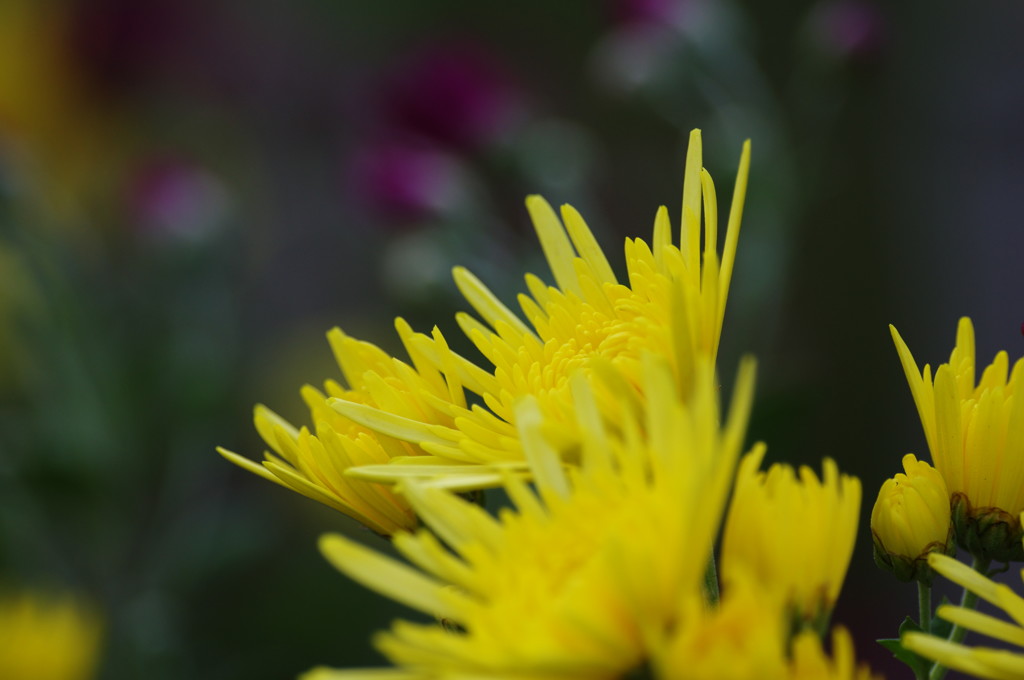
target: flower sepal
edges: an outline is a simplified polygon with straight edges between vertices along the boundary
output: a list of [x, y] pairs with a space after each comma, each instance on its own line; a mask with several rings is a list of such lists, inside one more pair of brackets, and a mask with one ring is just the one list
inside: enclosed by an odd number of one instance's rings
[[956, 544], [953, 539], [953, 528], [951, 524], [948, 538], [944, 542], [937, 541], [927, 544], [921, 554], [913, 558], [887, 551], [875, 531], [872, 531], [874, 561], [879, 568], [893, 573], [898, 580], [902, 582], [916, 581], [928, 586], [932, 584], [933, 571], [928, 564], [928, 555], [932, 552], [938, 552], [948, 555], [954, 555], [956, 551]]
[[971, 504], [964, 493], [954, 493], [951, 500], [952, 519], [958, 544], [973, 555], [980, 558], [1000, 562], [1024, 561], [1024, 548], [1022, 541], [1024, 534], [1020, 519], [999, 508], [972, 508]]

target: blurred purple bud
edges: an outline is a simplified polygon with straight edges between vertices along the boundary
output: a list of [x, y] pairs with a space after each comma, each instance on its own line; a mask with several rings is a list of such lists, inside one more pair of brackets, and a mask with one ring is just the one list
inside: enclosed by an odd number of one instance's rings
[[398, 67], [383, 91], [383, 101], [388, 118], [407, 131], [455, 148], [475, 148], [495, 141], [511, 128], [519, 116], [522, 104], [520, 93], [493, 55], [479, 46], [467, 44], [430, 47], [407, 56]]
[[142, 232], [158, 236], [168, 236], [185, 240], [198, 240], [214, 231], [222, 224], [227, 212], [227, 195], [223, 184], [214, 176], [200, 167], [181, 160], [164, 158], [147, 161], [130, 180], [128, 202], [133, 220]]
[[610, 0], [609, 12], [614, 23], [621, 26], [646, 25], [671, 25], [676, 23], [683, 10], [687, 0]]
[[435, 147], [417, 143], [389, 141], [370, 146], [357, 153], [350, 169], [351, 179], [350, 183], [358, 197], [368, 208], [384, 217], [398, 221], [417, 221], [451, 208], [462, 196], [461, 168], [455, 159]]
[[811, 19], [812, 30], [821, 47], [839, 56], [849, 58], [862, 58], [875, 56], [884, 46], [886, 35], [886, 23], [882, 14], [874, 4], [857, 0], [835, 0], [820, 5], [814, 10]]

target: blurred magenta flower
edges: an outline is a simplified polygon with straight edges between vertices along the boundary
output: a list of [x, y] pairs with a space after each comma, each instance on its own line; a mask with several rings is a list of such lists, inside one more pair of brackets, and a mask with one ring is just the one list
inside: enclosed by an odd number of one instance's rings
[[372, 211], [386, 218], [398, 221], [415, 222], [450, 208], [459, 201], [463, 193], [462, 172], [458, 160], [435, 146], [413, 141], [388, 140], [371, 144], [357, 153], [350, 168], [350, 184], [356, 196]]
[[624, 26], [637, 25], [644, 25], [675, 24], [688, 0], [610, 0], [609, 5], [609, 11], [612, 20], [615, 24]]
[[521, 93], [493, 53], [479, 46], [468, 43], [430, 46], [406, 56], [387, 81], [382, 96], [386, 117], [401, 129], [443, 145], [464, 149], [472, 149], [492, 143], [510, 130], [520, 116], [522, 105]]
[[151, 159], [145, 162], [129, 181], [128, 194], [128, 205], [132, 219], [141, 231], [154, 235], [167, 236], [189, 240], [198, 240], [214, 231], [223, 223], [227, 210], [227, 193], [220, 180], [200, 166], [184, 160], [164, 157]]
[[871, 3], [858, 0], [835, 0], [818, 5], [813, 11], [810, 20], [812, 33], [821, 48], [844, 58], [863, 58], [875, 56], [884, 46], [886, 35], [886, 22], [878, 7]]

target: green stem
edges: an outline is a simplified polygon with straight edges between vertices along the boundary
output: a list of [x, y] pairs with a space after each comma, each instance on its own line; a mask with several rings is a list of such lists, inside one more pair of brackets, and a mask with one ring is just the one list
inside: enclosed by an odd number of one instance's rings
[[[977, 606], [978, 596], [965, 588], [961, 598], [960, 606], [969, 609], [973, 609]], [[962, 642], [969, 630], [957, 624], [953, 626], [947, 639], [951, 642], [958, 643]], [[928, 676], [928, 680], [942, 680], [948, 671], [947, 668], [936, 662], [932, 668]], [[972, 566], [974, 570], [984, 575], [990, 563], [991, 560], [975, 557]]]
[[[932, 616], [931, 607], [932, 594], [931, 585], [927, 585], [919, 581], [918, 586], [919, 624], [922, 630], [927, 633], [931, 628], [931, 620]], [[928, 680], [929, 674], [929, 668], [923, 668], [915, 667], [914, 670], [916, 680]]]
[[922, 630], [929, 633], [931, 626], [931, 586], [918, 581], [919, 617], [919, 623]]
[[704, 588], [706, 599], [711, 606], [717, 606], [720, 597], [718, 577], [714, 554], [710, 554], [704, 577]]

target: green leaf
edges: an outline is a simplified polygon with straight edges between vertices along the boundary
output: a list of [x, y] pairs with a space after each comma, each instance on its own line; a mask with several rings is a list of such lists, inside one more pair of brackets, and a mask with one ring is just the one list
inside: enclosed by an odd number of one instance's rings
[[898, 632], [901, 637], [907, 632], [921, 632], [922, 630], [921, 626], [911, 617], [907, 616], [901, 624], [898, 630]]
[[891, 639], [880, 639], [876, 641], [888, 650], [899, 660], [911, 668], [916, 677], [925, 677], [931, 665], [931, 663], [915, 653], [903, 647], [899, 638]]

